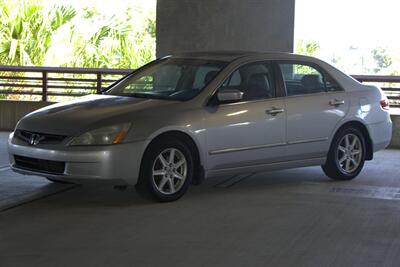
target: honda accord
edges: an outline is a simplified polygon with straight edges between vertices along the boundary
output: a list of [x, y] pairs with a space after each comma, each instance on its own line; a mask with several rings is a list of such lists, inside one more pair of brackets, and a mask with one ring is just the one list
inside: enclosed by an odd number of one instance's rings
[[319, 165], [327, 176], [336, 180], [351, 180], [360, 173], [366, 160], [372, 160], [374, 152], [385, 148], [391, 140], [391, 124], [388, 101], [381, 89], [375, 86], [362, 84], [328, 64], [315, 58], [285, 53], [227, 52], [197, 52], [160, 58], [136, 70], [112, 85], [101, 94], [85, 96], [73, 101], [51, 105], [28, 114], [19, 121], [8, 142], [8, 148], [11, 167], [15, 172], [43, 176], [55, 182], [81, 182], [87, 180], [107, 180], [119, 185], [135, 185], [138, 191], [159, 201], [172, 201], [181, 197], [187, 190], [190, 184], [198, 184], [206, 178], [215, 176]]

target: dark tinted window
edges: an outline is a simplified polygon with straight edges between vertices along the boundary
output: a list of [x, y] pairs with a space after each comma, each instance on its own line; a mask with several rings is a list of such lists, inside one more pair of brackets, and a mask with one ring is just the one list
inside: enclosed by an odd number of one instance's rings
[[279, 64], [285, 84], [286, 90], [288, 96], [294, 95], [298, 95], [309, 94], [341, 90], [338, 84], [329, 77], [321, 72], [316, 68], [312, 66], [306, 64], [298, 63], [287, 63], [283, 64]]
[[227, 89], [235, 89], [239, 90], [243, 92], [243, 101], [250, 101], [254, 100], [271, 98], [275, 96], [275, 88], [272, 69], [269, 63], [250, 63], [252, 64], [245, 65], [239, 68], [231, 74], [223, 84], [220, 90]]

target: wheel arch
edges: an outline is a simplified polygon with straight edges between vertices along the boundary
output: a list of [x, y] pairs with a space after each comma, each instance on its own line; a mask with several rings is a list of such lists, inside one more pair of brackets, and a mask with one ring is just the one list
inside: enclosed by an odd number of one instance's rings
[[332, 139], [331, 140], [331, 146], [335, 136], [343, 129], [351, 127], [353, 127], [359, 130], [362, 134], [365, 140], [366, 150], [366, 155], [365, 159], [368, 160], [372, 160], [373, 158], [373, 144], [367, 127], [361, 122], [356, 120], [352, 120], [344, 123], [336, 130], [334, 135]]
[[184, 142], [187, 146], [188, 145], [193, 157], [195, 162], [195, 166], [194, 175], [192, 183], [196, 184], [200, 184], [204, 179], [204, 161], [199, 143], [197, 141], [193, 136], [185, 131], [174, 129], [167, 129], [169, 130], [160, 131], [152, 135], [149, 139], [150, 140], [146, 145], [141, 159], [140, 166], [140, 173], [142, 172], [143, 164], [143, 159], [151, 145], [163, 139], [163, 138], [172, 137]]

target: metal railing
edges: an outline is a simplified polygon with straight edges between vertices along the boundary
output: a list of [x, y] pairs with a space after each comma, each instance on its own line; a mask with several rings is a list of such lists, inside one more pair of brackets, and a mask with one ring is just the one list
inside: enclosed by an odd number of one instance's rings
[[117, 80], [121, 77], [133, 71], [129, 69], [109, 69], [87, 68], [74, 68], [52, 67], [31, 67], [9, 66], [0, 66], [0, 95], [22, 95], [41, 96], [41, 101], [48, 101], [48, 96], [80, 96], [92, 93], [98, 93]]
[[[42, 67], [0, 66], [0, 96], [19, 95], [24, 95], [37, 96], [40, 98], [32, 100], [49, 101], [49, 97], [75, 97], [93, 93], [98, 93], [123, 76], [134, 71], [130, 69], [109, 69], [87, 68]], [[400, 108], [400, 76], [357, 75], [353, 75], [354, 78], [363, 83], [378, 83], [387, 95], [392, 107]]]
[[352, 75], [352, 77], [360, 82], [365, 83], [371, 83], [380, 85], [381, 89], [384, 91], [388, 98], [390, 103], [390, 106], [396, 108], [400, 108], [400, 76], [392, 76], [370, 75]]

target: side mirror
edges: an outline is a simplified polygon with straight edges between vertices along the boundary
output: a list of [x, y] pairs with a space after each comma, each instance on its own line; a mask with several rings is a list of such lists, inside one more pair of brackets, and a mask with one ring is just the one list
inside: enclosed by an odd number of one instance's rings
[[236, 89], [222, 89], [224, 90], [220, 90], [217, 94], [218, 101], [221, 103], [231, 103], [240, 101], [243, 97], [243, 92], [240, 91]]

